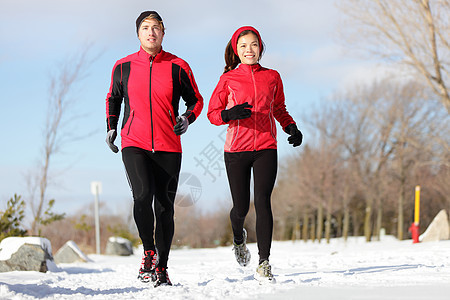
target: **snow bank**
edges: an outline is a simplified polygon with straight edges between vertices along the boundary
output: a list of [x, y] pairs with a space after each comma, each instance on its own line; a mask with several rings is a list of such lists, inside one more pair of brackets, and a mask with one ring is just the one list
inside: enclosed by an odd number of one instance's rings
[[115, 236], [113, 236], [108, 239], [111, 242], [115, 242], [121, 244], [128, 244], [130, 241], [124, 238]]
[[379, 242], [366, 243], [363, 238], [351, 238], [346, 242], [342, 239], [332, 239], [328, 245], [324, 240], [320, 243], [297, 241], [273, 242], [270, 260], [277, 284], [261, 284], [253, 278], [257, 264], [257, 246], [253, 243], [248, 245], [253, 257], [248, 267], [241, 267], [236, 263], [232, 247], [221, 247], [209, 249], [179, 249], [171, 251], [168, 268], [169, 275], [174, 285], [155, 288], [136, 279], [141, 260], [142, 247], [134, 255], [128, 256], [88, 255], [92, 262], [63, 264], [61, 272], [14, 272], [0, 273], [0, 299], [88, 299], [97, 300], [112, 299], [193, 299], [285, 299], [344, 300], [353, 299], [376, 300], [404, 300], [448, 300], [450, 293], [450, 241], [445, 241], [413, 244], [411, 240], [399, 241], [393, 237], [387, 236]]

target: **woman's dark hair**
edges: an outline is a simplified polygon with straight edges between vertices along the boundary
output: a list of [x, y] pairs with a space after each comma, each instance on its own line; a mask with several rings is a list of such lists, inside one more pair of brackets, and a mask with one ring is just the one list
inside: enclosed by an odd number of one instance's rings
[[[232, 45], [232, 40], [230, 40], [227, 45], [225, 51], [225, 56], [224, 54], [226, 66], [224, 68], [224, 73], [225, 73], [234, 69], [235, 69], [240, 62], [239, 56], [235, 54]], [[258, 35], [254, 32], [250, 30], [246, 30], [239, 34], [239, 35], [238, 39], [243, 36], [248, 34], [251, 33], [258, 37]], [[261, 42], [260, 49], [260, 54], [259, 58], [260, 60], [262, 56], [264, 51], [264, 44], [265, 43]]]

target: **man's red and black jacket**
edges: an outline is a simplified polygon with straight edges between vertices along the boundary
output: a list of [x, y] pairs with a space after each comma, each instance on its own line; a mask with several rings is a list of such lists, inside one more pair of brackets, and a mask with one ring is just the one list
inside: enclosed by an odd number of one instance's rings
[[172, 54], [162, 50], [154, 57], [150, 55], [141, 48], [139, 52], [137, 52], [117, 61], [113, 68], [110, 89], [106, 99], [107, 131], [117, 128], [122, 102], [124, 102], [124, 115], [121, 130], [122, 148], [133, 146], [152, 151], [182, 152], [180, 137], [174, 133], [173, 128], [176, 123], [176, 118], [179, 114], [180, 97], [184, 99], [187, 109], [183, 115], [187, 117], [190, 124], [198, 117], [203, 107], [203, 99], [200, 94], [190, 67], [185, 61]]

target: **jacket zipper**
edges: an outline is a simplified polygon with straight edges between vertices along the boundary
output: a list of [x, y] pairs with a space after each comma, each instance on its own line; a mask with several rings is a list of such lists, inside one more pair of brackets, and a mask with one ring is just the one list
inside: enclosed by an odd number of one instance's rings
[[238, 137], [239, 131], [239, 124], [240, 126], [239, 121], [241, 120], [237, 120], [237, 126], [234, 128], [236, 128], [235, 130], [233, 139], [230, 146], [230, 149], [231, 151]]
[[129, 135], [132, 123], [133, 123], [134, 117], [134, 108], [131, 113], [131, 118], [128, 129], [127, 134], [128, 135]]
[[175, 126], [171, 111], [170, 109], [168, 110], [170, 118], [172, 125], [173, 126]]
[[[239, 126], [240, 124], [238, 119], [237, 122], [237, 126], [234, 128], [233, 133], [232, 140], [230, 145], [230, 149], [231, 151], [233, 147], [235, 142], [237, 139], [239, 132]], [[228, 87], [230, 90], [233, 96], [232, 96], [235, 102], [236, 105], [237, 103], [237, 99], [234, 90], [230, 87]]]
[[273, 127], [275, 126], [274, 121], [274, 117], [273, 108], [275, 101], [275, 97], [277, 86], [275, 86], [275, 87], [272, 100], [270, 107], [270, 113], [269, 117], [270, 121], [270, 131], [273, 138], [276, 142], [276, 137], [274, 133], [274, 129]]
[[156, 151], [154, 149], [154, 134], [153, 125], [152, 106], [152, 102], [151, 91], [152, 85], [151, 87], [152, 72], [153, 58], [154, 57], [150, 56], [150, 70], [149, 89], [150, 114], [151, 128], [151, 132], [152, 146], [151, 144], [152, 152]]
[[[252, 79], [254, 87], [254, 111], [257, 111], [256, 104], [257, 106], [257, 91], [256, 84], [254, 76], [254, 70], [251, 68]], [[256, 151], [256, 114], [252, 114], [254, 117], [254, 151]]]

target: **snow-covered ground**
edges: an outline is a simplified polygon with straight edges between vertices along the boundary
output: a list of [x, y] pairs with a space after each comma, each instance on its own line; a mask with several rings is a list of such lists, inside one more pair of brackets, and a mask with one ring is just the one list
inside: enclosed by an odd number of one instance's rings
[[333, 239], [331, 243], [273, 242], [271, 262], [276, 280], [275, 284], [260, 284], [253, 276], [257, 261], [257, 253], [256, 244], [249, 245], [253, 258], [249, 266], [242, 268], [236, 263], [230, 246], [212, 249], [182, 249], [172, 250], [169, 262], [169, 274], [174, 285], [155, 288], [151, 285], [139, 282], [136, 278], [141, 256], [140, 250], [133, 256], [123, 257], [100, 255], [88, 255], [92, 262], [57, 265], [58, 269], [46, 273], [32, 272], [14, 272], [0, 273], [0, 299], [150, 299], [154, 297], [158, 299], [325, 299], [329, 300], [342, 299], [433, 299], [450, 299], [450, 241], [433, 242], [412, 244], [411, 240], [399, 241], [387, 235], [381, 242], [366, 243], [362, 238], [352, 238], [345, 242], [341, 239]]

